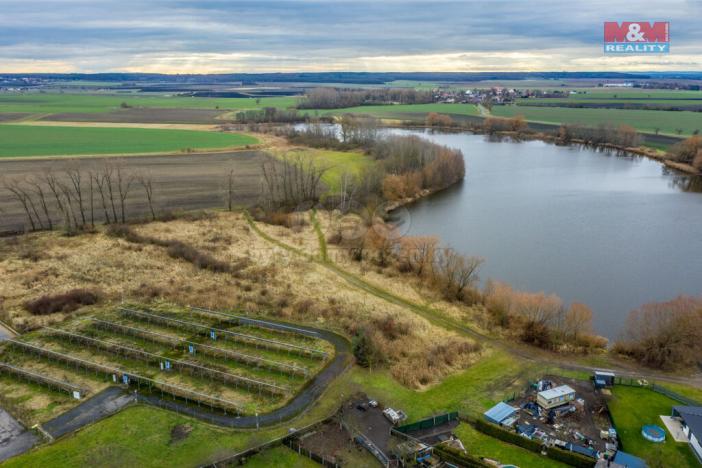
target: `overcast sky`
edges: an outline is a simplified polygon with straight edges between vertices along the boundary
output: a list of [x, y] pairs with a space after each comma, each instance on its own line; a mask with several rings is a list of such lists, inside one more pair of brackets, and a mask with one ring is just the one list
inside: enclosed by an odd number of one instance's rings
[[[465, 71], [702, 70], [702, 0], [608, 1], [495, 0], [489, 1], [350, 1], [120, 0], [0, 0], [0, 72], [101, 72], [112, 71], [186, 73], [262, 72], [274, 71]], [[664, 56], [602, 56], [603, 21], [671, 21], [671, 54]]]

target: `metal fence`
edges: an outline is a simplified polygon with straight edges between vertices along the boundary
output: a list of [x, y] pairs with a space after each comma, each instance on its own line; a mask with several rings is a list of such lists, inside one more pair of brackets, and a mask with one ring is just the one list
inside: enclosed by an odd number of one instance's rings
[[619, 385], [643, 388], [645, 388], [668, 397], [685, 405], [690, 406], [702, 406], [702, 403], [673, 391], [654, 382], [649, 383], [646, 379], [640, 378], [629, 378], [615, 377], [615, 385]]
[[303, 447], [296, 441], [290, 438], [289, 438], [284, 441], [284, 444], [299, 454], [305, 456], [318, 463], [326, 467], [333, 468], [338, 468], [341, 466], [335, 462], [313, 452]]
[[259, 368], [260, 367], [282, 373], [307, 377], [310, 370], [306, 367], [265, 358], [236, 351], [186, 340], [176, 336], [168, 335], [123, 324], [91, 318], [92, 324], [97, 328], [120, 335], [133, 336], [146, 341], [176, 348], [181, 347], [189, 352], [194, 352], [218, 358], [223, 358]]
[[415, 431], [432, 428], [449, 422], [454, 420], [458, 420], [458, 412], [452, 412], [430, 417], [413, 423], [412, 423], [397, 427], [395, 430], [402, 433], [414, 432]]
[[217, 328], [205, 324], [182, 320], [166, 315], [161, 315], [143, 311], [121, 307], [119, 310], [125, 316], [134, 318], [144, 320], [150, 323], [156, 323], [180, 329], [195, 331], [204, 334], [209, 334], [212, 338], [219, 337], [236, 341], [259, 347], [276, 351], [281, 351], [321, 359], [327, 358], [327, 353], [321, 350], [316, 349], [279, 341]]

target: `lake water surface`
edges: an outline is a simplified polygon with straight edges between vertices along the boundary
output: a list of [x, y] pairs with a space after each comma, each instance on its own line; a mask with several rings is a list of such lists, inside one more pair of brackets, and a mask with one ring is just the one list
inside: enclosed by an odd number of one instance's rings
[[446, 244], [466, 254], [483, 257], [485, 262], [481, 269], [481, 280], [491, 278], [504, 281], [519, 289], [557, 294], [567, 303], [579, 300], [593, 309], [596, 332], [615, 339], [622, 330], [628, 312], [646, 302], [667, 300], [681, 294], [702, 295], [702, 194], [685, 189], [693, 179], [672, 173], [658, 162], [644, 158], [623, 156], [577, 147], [562, 147], [538, 141], [518, 142], [491, 142], [483, 135], [431, 133], [427, 131], [392, 130], [399, 134], [416, 134], [441, 144], [461, 149], [466, 159], [467, 175], [463, 183], [421, 201], [410, 207], [409, 235], [436, 235]]

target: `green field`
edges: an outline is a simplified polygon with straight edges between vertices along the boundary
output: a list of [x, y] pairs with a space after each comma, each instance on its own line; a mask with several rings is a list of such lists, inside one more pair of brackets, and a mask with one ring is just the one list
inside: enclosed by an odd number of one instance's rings
[[603, 123], [611, 123], [615, 125], [627, 124], [645, 133], [655, 133], [656, 129], [660, 129], [659, 133], [678, 136], [676, 129], [682, 129], [681, 135], [690, 135], [696, 130], [702, 130], [702, 113], [685, 111], [676, 112], [648, 110], [598, 109], [584, 108], [546, 107], [508, 105], [504, 106], [493, 106], [491, 113], [500, 117], [512, 117], [523, 114], [528, 121], [555, 124], [582, 124], [592, 126], [596, 126]]
[[677, 443], [668, 435], [664, 443], [658, 444], [645, 440], [641, 434], [641, 427], [646, 424], [653, 424], [664, 426], [659, 415], [670, 415], [673, 406], [680, 404], [665, 396], [644, 388], [615, 386], [609, 406], [615, 425], [625, 451], [645, 459], [652, 466], [673, 466], [678, 468], [699, 466], [694, 455], [686, 443]]
[[[40, 448], [5, 462], [4, 467], [24, 467], [111, 466], [156, 467], [160, 466], [179, 467], [193, 467], [209, 461], [214, 461], [222, 456], [280, 435], [281, 431], [239, 432], [218, 428], [169, 411], [138, 405], [127, 409], [54, 444]], [[188, 425], [193, 429], [184, 440], [171, 441], [171, 430], [178, 425]]]
[[234, 110], [254, 109], [266, 107], [272, 107], [285, 108], [294, 106], [297, 101], [297, 97], [281, 97], [261, 98], [258, 104], [254, 98], [218, 98], [176, 97], [161, 95], [130, 94], [126, 95], [89, 94], [85, 93], [67, 94], [56, 93], [52, 94], [36, 93], [12, 94], [0, 94], [0, 113], [28, 113], [37, 114], [72, 113], [103, 113], [119, 110], [123, 102], [132, 107], [180, 109], [219, 109], [223, 111]]
[[476, 105], [455, 103], [453, 104], [431, 103], [429, 104], [410, 104], [359, 106], [355, 107], [338, 109], [327, 109], [307, 110], [306, 113], [314, 115], [341, 115], [346, 113], [365, 114], [381, 117], [397, 117], [398, 114], [410, 114], [435, 112], [445, 114], [468, 115], [480, 115]]
[[156, 129], [53, 126], [11, 125], [0, 125], [0, 157], [29, 156], [110, 154], [132, 154], [183, 151], [189, 149], [208, 149], [243, 146], [259, 143], [257, 139], [246, 135], [204, 131]]

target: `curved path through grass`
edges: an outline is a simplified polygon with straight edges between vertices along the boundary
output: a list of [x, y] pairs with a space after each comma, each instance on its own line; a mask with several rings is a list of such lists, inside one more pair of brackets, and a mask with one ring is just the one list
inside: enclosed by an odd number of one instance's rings
[[[542, 351], [495, 338], [487, 335], [445, 316], [439, 311], [431, 307], [419, 304], [404, 298], [371, 283], [329, 261], [324, 261], [297, 248], [271, 237], [259, 228], [249, 214], [245, 212], [246, 218], [253, 231], [266, 240], [286, 250], [305, 257], [335, 273], [353, 286], [388, 302], [403, 307], [424, 318], [433, 324], [484, 343], [506, 351], [513, 355], [528, 361], [557, 366], [563, 369], [577, 371], [592, 372], [603, 367], [583, 364], [571, 360], [561, 360], [551, 354]], [[699, 387], [702, 383], [702, 377], [700, 373], [687, 377], [664, 374], [640, 368], [626, 368], [612, 361], [607, 365], [621, 376], [670, 382]], [[563, 358], [568, 359], [568, 355]]]

